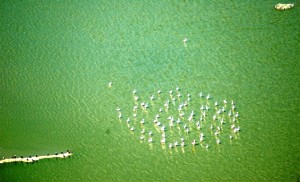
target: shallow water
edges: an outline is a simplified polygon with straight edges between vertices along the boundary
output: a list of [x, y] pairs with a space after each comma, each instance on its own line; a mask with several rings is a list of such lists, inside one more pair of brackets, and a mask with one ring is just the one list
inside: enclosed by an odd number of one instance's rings
[[[232, 1], [228, 3], [214, 0], [209, 2], [189, 1], [172, 2], [167, 0], [159, 2], [138, 1], [130, 2], [93, 1], [85, 2], [54, 1], [42, 3], [38, 1], [16, 2], [5, 1], [1, 3], [0, 18], [1, 101], [0, 108], [0, 156], [29, 155], [53, 153], [71, 149], [75, 155], [65, 160], [55, 159], [44, 160], [33, 164], [0, 164], [0, 181], [183, 181], [299, 181], [299, 109], [300, 41], [299, 10], [298, 3], [292, 10], [280, 12], [273, 9], [275, 0], [248, 2]], [[227, 141], [218, 146], [214, 145], [207, 150], [196, 147], [186, 146], [184, 153], [180, 150], [162, 150], [160, 143], [150, 146], [146, 143], [140, 143], [138, 135], [130, 133], [125, 125], [119, 123], [116, 107], [132, 112], [132, 90], [136, 88], [141, 99], [147, 99], [160, 88], [164, 93], [178, 86], [185, 93], [189, 93], [196, 97], [200, 91], [211, 94], [216, 99], [235, 99], [240, 116], [239, 123], [242, 129], [238, 139], [231, 142]], [[182, 41], [186, 36], [189, 40], [185, 47]], [[106, 85], [110, 82], [114, 83], [111, 88]]]

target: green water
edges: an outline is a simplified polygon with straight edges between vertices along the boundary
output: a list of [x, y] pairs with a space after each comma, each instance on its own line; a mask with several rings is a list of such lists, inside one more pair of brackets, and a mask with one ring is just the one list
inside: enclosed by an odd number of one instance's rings
[[[59, 159], [43, 160], [33, 164], [0, 164], [0, 181], [252, 181], [298, 181], [300, 174], [299, 147], [300, 75], [300, 37], [299, 8], [298, 3], [292, 10], [280, 12], [273, 9], [277, 1], [213, 1], [176, 1], [166, 0], [154, 2], [142, 1], [5, 1], [0, 2], [0, 66], [1, 70], [0, 135], [0, 156], [47, 154], [71, 149], [75, 154], [71, 158], [63, 160]], [[159, 89], [166, 93], [177, 86], [181, 87], [183, 93], [191, 93], [194, 97], [200, 92], [209, 93], [217, 99], [235, 99], [240, 116], [239, 123], [242, 129], [238, 138], [232, 142], [225, 141], [219, 147], [213, 146], [207, 151], [196, 147], [195, 152], [190, 145], [185, 148], [185, 152], [164, 150], [157, 144], [150, 148], [148, 144], [139, 142], [137, 134], [130, 134], [127, 128], [118, 121], [116, 108], [121, 106], [125, 113], [132, 109], [132, 90], [137, 89], [140, 97], [144, 100]], [[186, 47], [182, 41], [186, 36], [189, 40]], [[114, 84], [110, 90], [107, 85], [110, 81]]]

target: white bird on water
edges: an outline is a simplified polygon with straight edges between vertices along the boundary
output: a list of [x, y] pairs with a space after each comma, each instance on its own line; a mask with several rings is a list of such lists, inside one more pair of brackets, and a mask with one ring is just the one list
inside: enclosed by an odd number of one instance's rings
[[109, 82], [108, 85], [109, 88], [113, 87], [112, 86], [112, 82]]

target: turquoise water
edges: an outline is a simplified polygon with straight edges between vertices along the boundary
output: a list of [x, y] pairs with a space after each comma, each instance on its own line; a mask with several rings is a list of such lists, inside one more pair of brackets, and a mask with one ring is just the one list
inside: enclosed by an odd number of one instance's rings
[[[0, 110], [0, 156], [47, 154], [71, 149], [75, 155], [65, 160], [55, 159], [43, 160], [33, 164], [0, 164], [0, 181], [218, 181], [299, 181], [299, 110], [300, 40], [299, 9], [298, 4], [289, 11], [276, 11], [273, 7], [277, 2], [272, 0], [249, 2], [232, 1], [227, 3], [220, 1], [162, 1], [158, 2], [138, 1], [59, 1], [31, 1], [1, 1], [0, 20], [1, 99]], [[239, 124], [242, 130], [237, 140], [225, 141], [218, 147], [215, 143], [207, 150], [196, 147], [186, 146], [184, 152], [167, 149], [163, 151], [159, 143], [151, 147], [146, 143], [139, 143], [139, 135], [130, 133], [125, 125], [119, 122], [116, 108], [121, 107], [125, 114], [132, 111], [132, 90], [136, 88], [141, 99], [147, 99], [160, 88], [165, 93], [177, 86], [181, 87], [181, 92], [196, 97], [200, 91], [211, 94], [216, 99], [235, 100], [240, 117]], [[189, 40], [186, 47], [182, 41], [186, 36]], [[114, 83], [111, 88], [106, 85], [110, 82]]]

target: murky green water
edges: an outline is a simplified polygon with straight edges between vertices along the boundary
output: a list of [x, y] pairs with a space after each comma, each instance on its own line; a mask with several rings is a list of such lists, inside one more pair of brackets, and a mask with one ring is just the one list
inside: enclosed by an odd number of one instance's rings
[[[139, 1], [53, 1], [49, 2], [31, 1], [1, 1], [0, 6], [0, 57], [1, 63], [0, 156], [47, 154], [71, 149], [75, 155], [65, 160], [55, 159], [43, 160], [33, 164], [0, 164], [0, 181], [218, 181], [298, 181], [300, 175], [299, 156], [300, 67], [299, 63], [300, 51], [300, 29], [298, 4], [291, 10], [282, 12], [276, 11], [272, 7], [278, 2], [269, 0], [250, 2], [230, 1], [166, 1], [157, 2]], [[235, 99], [240, 116], [239, 123], [242, 129], [237, 140], [225, 141], [218, 147], [215, 143], [207, 150], [197, 147], [186, 146], [184, 154], [181, 150], [162, 150], [161, 145], [156, 142], [150, 147], [148, 143], [140, 143], [138, 133], [131, 134], [125, 124], [119, 122], [116, 108], [121, 107], [125, 115], [130, 113], [133, 105], [132, 90], [136, 88], [141, 99], [147, 99], [160, 88], [165, 93], [177, 86], [181, 87], [181, 93], [189, 93], [195, 98], [200, 91], [211, 94], [216, 99]], [[186, 36], [189, 40], [186, 47], [182, 41]], [[114, 85], [109, 89], [107, 85], [111, 81]]]

